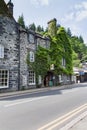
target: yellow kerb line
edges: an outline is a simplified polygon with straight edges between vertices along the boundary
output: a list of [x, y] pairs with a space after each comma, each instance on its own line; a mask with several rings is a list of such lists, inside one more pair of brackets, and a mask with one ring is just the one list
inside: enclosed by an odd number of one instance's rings
[[68, 113], [61, 117], [49, 123], [38, 129], [39, 130], [52, 130], [52, 129], [66, 121], [77, 114], [83, 110], [87, 108], [87, 104], [85, 104], [81, 106]]

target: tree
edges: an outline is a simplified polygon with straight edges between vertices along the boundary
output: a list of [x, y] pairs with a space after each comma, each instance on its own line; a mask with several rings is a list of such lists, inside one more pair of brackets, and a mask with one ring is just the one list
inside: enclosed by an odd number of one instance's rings
[[76, 36], [72, 36], [74, 37], [70, 38], [70, 42], [72, 46], [72, 48], [75, 52], [76, 53], [78, 54], [78, 59], [81, 60], [82, 60], [82, 57], [86, 55], [87, 55], [87, 46], [81, 41], [83, 41], [81, 37], [80, 38]]
[[68, 28], [66, 32], [70, 38], [72, 35], [70, 28]]
[[83, 37], [81, 36], [79, 36], [79, 39], [81, 43], [84, 43]]
[[36, 32], [44, 32], [44, 28], [39, 25], [38, 25], [36, 30], [38, 31]]
[[33, 23], [29, 25], [29, 29], [34, 30], [32, 31], [36, 31], [36, 25]]
[[25, 25], [23, 13], [20, 17], [19, 15], [18, 22], [23, 28], [25, 28]]

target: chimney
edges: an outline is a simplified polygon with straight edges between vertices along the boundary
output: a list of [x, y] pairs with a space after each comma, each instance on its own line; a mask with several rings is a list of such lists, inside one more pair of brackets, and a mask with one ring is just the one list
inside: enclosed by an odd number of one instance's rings
[[8, 6], [9, 11], [13, 17], [13, 8], [14, 6], [12, 2], [10, 1], [12, 0], [9, 0], [8, 4], [7, 2], [7, 8]]
[[53, 19], [48, 22], [48, 32], [50, 36], [55, 36], [57, 31], [57, 27], [56, 29], [57, 25], [56, 27], [57, 22], [56, 18]]

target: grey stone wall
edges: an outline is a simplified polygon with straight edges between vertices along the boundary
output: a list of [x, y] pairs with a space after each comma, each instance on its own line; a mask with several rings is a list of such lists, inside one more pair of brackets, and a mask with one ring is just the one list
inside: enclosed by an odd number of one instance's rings
[[[49, 45], [50, 43], [48, 38], [46, 42], [46, 39], [42, 37], [40, 37], [42, 36], [32, 31], [27, 32], [26, 30], [20, 27], [20, 85], [21, 89], [23, 88], [27, 89], [28, 88], [33, 88], [37, 86], [35, 85], [29, 85], [29, 70], [31, 70], [31, 68], [29, 68], [26, 62], [27, 57], [29, 52], [31, 51], [35, 52], [36, 50], [37, 48], [38, 50], [38, 45], [43, 46], [41, 47], [47, 48], [48, 46], [48, 49], [50, 45]], [[31, 38], [28, 36], [33, 35], [32, 38], [34, 39], [30, 40], [29, 38]]]
[[21, 90], [23, 87], [27, 88], [28, 86], [28, 67], [26, 62], [28, 51], [27, 53], [28, 47], [28, 42], [27, 33], [24, 29], [23, 31], [20, 27], [20, 84]]
[[[25, 89], [29, 88], [33, 88], [37, 86], [33, 85], [29, 85], [29, 70], [32, 69], [28, 67], [30, 66], [28, 66], [26, 61], [27, 59], [27, 57], [30, 51], [31, 51], [35, 52], [36, 50], [35, 35], [33, 31], [33, 35], [31, 32], [27, 32], [27, 31], [20, 27], [20, 77], [21, 81], [20, 79], [20, 84], [21, 90], [24, 86]], [[33, 37], [34, 39], [34, 43], [31, 43], [29, 39], [29, 34], [31, 34], [35, 37]]]
[[2, 59], [0, 59], [0, 69], [7, 69], [9, 72], [9, 86], [8, 90], [17, 90], [18, 88], [18, 82], [19, 78], [18, 80], [19, 70], [19, 37], [18, 32], [17, 25], [14, 19], [11, 19], [7, 17], [4, 17], [0, 16], [0, 45], [3, 45], [4, 47], [4, 58]]
[[[30, 31], [28, 32], [17, 24], [14, 19], [6, 17], [0, 16], [0, 45], [3, 45], [4, 47], [4, 58], [0, 58], [0, 69], [7, 70], [9, 71], [9, 87], [5, 89], [5, 88], [1, 90], [11, 91], [14, 90], [23, 89], [23, 88], [27, 89], [33, 87], [34, 89], [35, 85], [31, 86], [29, 86], [29, 72], [30, 68], [28, 66], [26, 61], [29, 51], [31, 51], [35, 52], [37, 48], [38, 44], [38, 38], [39, 40], [40, 46], [45, 47], [45, 49], [48, 45], [47, 46], [47, 41], [38, 34], [34, 32]], [[34, 37], [34, 43], [30, 43], [29, 34], [32, 34]]]

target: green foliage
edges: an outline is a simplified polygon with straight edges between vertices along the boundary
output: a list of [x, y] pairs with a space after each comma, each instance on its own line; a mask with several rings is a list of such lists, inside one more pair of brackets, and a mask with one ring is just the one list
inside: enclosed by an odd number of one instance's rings
[[50, 62], [49, 53], [50, 50], [44, 48], [40, 46], [38, 46], [38, 48], [35, 54], [35, 62], [30, 62], [29, 59], [29, 55], [28, 53], [27, 59], [27, 63], [29, 66], [30, 69], [31, 67], [32, 71], [33, 69], [36, 74], [36, 78], [37, 78], [36, 80], [38, 85], [38, 77], [40, 74], [42, 78], [43, 79], [45, 75], [46, 75], [48, 70], [49, 70], [50, 66]]
[[78, 67], [81, 63], [81, 62], [85, 61], [83, 62], [87, 61], [87, 47], [84, 43], [84, 41], [82, 37], [80, 36], [81, 37], [74, 36], [70, 38], [69, 39], [69, 40], [71, 44], [72, 48], [74, 52], [77, 56], [76, 59], [73, 57], [73, 62], [74, 64], [73, 65], [77, 67], [78, 64]]
[[57, 33], [57, 37], [60, 39], [62, 46], [62, 52], [61, 53], [63, 58], [65, 58], [66, 63], [65, 72], [67, 72], [69, 74], [73, 73], [72, 72], [73, 67], [72, 62], [72, 48], [70, 43], [68, 39], [68, 37], [64, 28], [62, 27], [61, 26]]
[[44, 32], [44, 28], [39, 25], [38, 24], [36, 31], [39, 32]]
[[[49, 37], [50, 39], [51, 44], [50, 45], [50, 49], [48, 50], [39, 46], [37, 52], [36, 50], [35, 58], [35, 62], [33, 63], [28, 63], [31, 68], [35, 71], [36, 75], [41, 75], [44, 79], [44, 77], [46, 74], [50, 69], [50, 65], [53, 64], [54, 64], [54, 73], [58, 75], [64, 73], [68, 75], [72, 74], [73, 72], [73, 66], [80, 67], [81, 63], [81, 61], [87, 61], [87, 48], [85, 44], [82, 42], [84, 42], [82, 37], [72, 36], [71, 30], [68, 28], [66, 32], [63, 27], [59, 26], [56, 26], [56, 21], [51, 23], [50, 23], [48, 27], [44, 33], [44, 35]], [[62, 66], [62, 58], [64, 58], [66, 63], [66, 65], [64, 66]], [[38, 26], [38, 30], [40, 33], [41, 29], [41, 26]]]
[[72, 37], [72, 34], [70, 28], [68, 28], [66, 32], [69, 37]]
[[0, 0], [0, 15], [6, 16], [12, 18], [13, 18], [13, 17], [8, 8], [4, 1], [5, 0]]
[[[73, 65], [72, 62], [72, 48], [70, 43], [68, 39], [68, 37], [64, 28], [63, 27], [59, 27], [61, 28], [58, 28], [58, 30], [55, 36], [50, 36], [51, 45], [50, 48], [50, 54], [51, 64], [55, 64], [53, 65], [55, 66], [54, 73], [58, 75], [59, 74], [65, 73], [66, 74], [72, 74]], [[66, 66], [64, 68], [62, 65], [62, 58], [64, 58], [66, 62]]]
[[36, 31], [36, 25], [33, 23], [29, 25], [29, 29], [34, 30], [32, 31]]
[[81, 43], [84, 43], [83, 37], [81, 36], [79, 36], [79, 39]]
[[54, 19], [49, 22], [48, 23], [48, 34], [52, 37], [56, 36], [57, 29], [56, 24], [56, 19]]
[[19, 15], [18, 22], [23, 28], [25, 28], [25, 25], [23, 13], [20, 17]]

